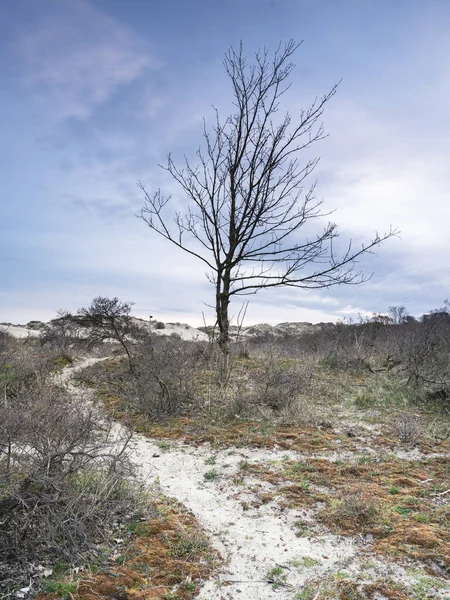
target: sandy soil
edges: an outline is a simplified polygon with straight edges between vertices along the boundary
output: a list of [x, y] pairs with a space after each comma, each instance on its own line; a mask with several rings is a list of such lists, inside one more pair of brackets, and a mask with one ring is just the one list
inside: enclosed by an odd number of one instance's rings
[[14, 337], [17, 338], [37, 337], [41, 334], [38, 330], [28, 329], [27, 327], [12, 325], [0, 325], [0, 330], [5, 331]]
[[[310, 569], [299, 570], [289, 565], [306, 556], [317, 562], [318, 566], [314, 567], [314, 574], [324, 573], [330, 569], [335, 571], [345, 567], [356, 552], [352, 540], [344, 540], [332, 535], [320, 535], [313, 538], [296, 538], [294, 522], [299, 518], [307, 516], [300, 511], [281, 511], [276, 501], [256, 508], [250, 508], [255, 495], [249, 488], [244, 489], [232, 484], [232, 476], [237, 473], [242, 460], [254, 461], [272, 459], [275, 453], [280, 460], [285, 456], [292, 458], [295, 453], [262, 452], [258, 450], [223, 450], [214, 455], [208, 447], [197, 448], [176, 444], [168, 451], [162, 452], [156, 443], [136, 435], [133, 445], [134, 457], [140, 462], [143, 474], [159, 486], [166, 495], [175, 497], [194, 513], [210, 535], [214, 545], [226, 561], [225, 569], [216, 579], [205, 584], [199, 596], [201, 600], [217, 600], [241, 598], [251, 600], [263, 600], [273, 598], [275, 594], [273, 586], [269, 581], [271, 569], [280, 565], [287, 579], [276, 591], [276, 597], [283, 600], [292, 599], [294, 592], [301, 590], [304, 583], [313, 573]], [[220, 474], [212, 481], [205, 480], [204, 474], [213, 470]], [[206, 463], [213, 455], [215, 462], [214, 467]], [[264, 484], [254, 483], [261, 488]]]
[[166, 323], [164, 329], [158, 329], [152, 328], [152, 332], [158, 335], [171, 335], [175, 334], [185, 340], [192, 341], [208, 341], [208, 337], [207, 334], [197, 329], [186, 324], [178, 323]]

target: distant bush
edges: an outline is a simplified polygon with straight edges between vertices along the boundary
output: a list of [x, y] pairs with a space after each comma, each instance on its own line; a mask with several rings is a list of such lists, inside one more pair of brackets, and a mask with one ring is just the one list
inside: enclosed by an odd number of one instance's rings
[[154, 326], [154, 328], [158, 330], [162, 330], [165, 329], [165, 324], [163, 322], [157, 321]]
[[26, 327], [29, 329], [38, 330], [44, 329], [45, 327], [45, 323], [42, 323], [44, 322], [34, 320], [27, 323]]

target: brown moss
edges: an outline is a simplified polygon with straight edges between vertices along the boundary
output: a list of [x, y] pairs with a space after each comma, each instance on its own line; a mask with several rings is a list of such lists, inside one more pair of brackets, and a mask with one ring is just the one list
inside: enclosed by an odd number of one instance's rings
[[338, 585], [339, 600], [377, 600], [381, 597], [391, 600], [409, 600], [409, 597], [404, 589], [399, 586], [390, 585], [377, 582], [372, 584], [361, 584], [351, 581], [344, 580], [339, 582]]
[[437, 523], [425, 524], [421, 524], [411, 519], [398, 521], [395, 525], [395, 529], [383, 538], [376, 540], [374, 548], [377, 552], [393, 556], [398, 555], [404, 555], [431, 564], [438, 561], [443, 562], [446, 567], [450, 566], [450, 533], [447, 527], [443, 527]]
[[284, 498], [280, 505], [291, 508], [295, 508], [305, 506], [314, 506], [320, 499], [318, 496], [303, 488], [297, 485], [281, 487], [278, 492]]
[[416, 525], [407, 530], [404, 540], [408, 543], [414, 544], [428, 548], [432, 548], [438, 546], [440, 542], [439, 538], [438, 538], [434, 527], [430, 525]]
[[[186, 442], [198, 445], [205, 443], [225, 447], [235, 446], [240, 447], [293, 449], [303, 452], [331, 449], [336, 438], [333, 434], [321, 431], [312, 427], [266, 427], [259, 422], [251, 421], [225, 424], [222, 426], [210, 425], [203, 420], [200, 415], [196, 417], [182, 417], [163, 423], [156, 423], [136, 417], [130, 419], [138, 431], [155, 439], [181, 439]], [[120, 414], [114, 413], [115, 418], [120, 418]]]

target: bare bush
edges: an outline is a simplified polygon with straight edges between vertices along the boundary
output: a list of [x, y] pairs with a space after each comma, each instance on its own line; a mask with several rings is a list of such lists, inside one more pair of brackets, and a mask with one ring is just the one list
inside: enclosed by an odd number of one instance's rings
[[1, 337], [0, 344], [0, 393], [6, 403], [8, 398], [16, 396], [20, 391], [33, 385], [38, 375], [42, 377], [47, 376], [59, 370], [71, 362], [71, 358], [67, 353], [63, 353], [58, 349], [49, 347], [41, 349], [37, 340], [17, 340], [8, 335]]
[[136, 363], [135, 376], [131, 381], [131, 385], [127, 397], [127, 401], [146, 415], [157, 418], [178, 414], [182, 409], [194, 399], [193, 374], [197, 362], [200, 358], [198, 353], [193, 352], [195, 343], [172, 337], [165, 337], [146, 335], [134, 349], [137, 358]]
[[405, 412], [400, 415], [395, 422], [394, 427], [394, 432], [401, 442], [411, 444], [413, 444], [417, 442], [421, 436], [422, 430], [420, 418], [416, 415]]
[[[76, 560], [95, 543], [104, 541], [111, 532], [116, 521], [139, 510], [140, 505], [134, 486], [127, 480], [132, 471], [125, 453], [130, 434], [118, 436], [104, 419], [99, 427], [98, 417], [88, 408], [84, 398], [69, 393], [67, 389], [57, 385], [48, 370], [42, 368], [43, 359], [31, 348], [22, 346], [2, 352], [0, 364], [0, 380], [3, 384], [0, 412], [0, 557], [0, 572], [13, 573], [25, 573], [27, 564], [39, 557], [41, 564], [58, 558], [70, 563]], [[14, 583], [14, 578], [8, 577], [0, 586], [6, 592]]]
[[299, 398], [301, 399], [296, 399], [284, 406], [279, 415], [278, 422], [280, 425], [289, 426], [296, 426], [302, 424], [313, 426], [317, 426], [321, 421], [321, 415], [317, 407], [313, 401], [305, 398]]
[[79, 321], [68, 311], [62, 309], [57, 311], [57, 317], [53, 319], [41, 329], [41, 335], [40, 339], [42, 347], [46, 345], [60, 350], [63, 352], [67, 352], [76, 345], [79, 346], [83, 338], [81, 336], [81, 329]]
[[[57, 545], [60, 552], [71, 556], [91, 534], [100, 535], [104, 526], [97, 519], [105, 509], [104, 502], [109, 499], [123, 482], [123, 469], [129, 466], [123, 454], [128, 438], [121, 443], [111, 434], [111, 427], [104, 423], [100, 430], [92, 410], [87, 410], [80, 398], [75, 398], [60, 388], [45, 380], [38, 379], [32, 389], [22, 390], [14, 399], [14, 411], [8, 403], [1, 408], [0, 431], [2, 452], [0, 462], [3, 486], [0, 504], [1, 527], [3, 550], [11, 554], [32, 554], [38, 545]], [[96, 488], [95, 495], [87, 494], [86, 482], [92, 491]], [[96, 481], [97, 474], [101, 481]]]
[[132, 348], [133, 372], [126, 372], [122, 361], [113, 366], [93, 365], [79, 374], [82, 379], [99, 384], [105, 384], [109, 391], [120, 398], [122, 408], [129, 409], [155, 419], [164, 418], [178, 414], [191, 405], [195, 399], [194, 380], [196, 366], [204, 361], [205, 347], [196, 343], [183, 340], [177, 336], [158, 336], [144, 331]]
[[239, 381], [233, 390], [229, 389], [228, 394], [231, 398], [226, 399], [221, 408], [225, 408], [225, 415], [232, 418], [237, 418], [250, 419], [261, 416], [260, 409], [261, 404], [258, 404], [258, 398], [254, 390], [250, 387], [246, 381]]
[[286, 415], [288, 411], [295, 408], [297, 415], [299, 406], [297, 401], [310, 386], [311, 375], [305, 363], [301, 367], [297, 361], [285, 355], [277, 343], [265, 344], [264, 350], [260, 349], [259, 354], [259, 360], [261, 367], [250, 374], [249, 384], [255, 397], [256, 404], [270, 408], [277, 415], [282, 413]]
[[272, 351], [267, 357], [263, 364], [263, 372], [258, 376], [256, 389], [259, 401], [263, 404], [268, 406], [274, 410], [281, 410], [292, 403], [299, 391], [299, 375], [293, 364], [289, 361], [284, 361]]
[[78, 314], [78, 320], [81, 326], [85, 328], [89, 331], [88, 338], [94, 344], [110, 339], [117, 341], [125, 352], [128, 360], [130, 372], [134, 371], [134, 363], [132, 358], [131, 343], [130, 339], [133, 333], [138, 335], [140, 331], [139, 327], [134, 327], [130, 314], [133, 303], [129, 302], [121, 302], [117, 297], [111, 298], [103, 297], [95, 297], [89, 307], [79, 309]]
[[379, 509], [372, 498], [365, 496], [362, 491], [346, 491], [342, 496], [342, 498], [334, 502], [327, 510], [324, 516], [325, 520], [340, 525], [344, 525], [347, 523], [351, 523], [360, 527], [364, 527], [369, 525], [375, 521], [379, 514]]

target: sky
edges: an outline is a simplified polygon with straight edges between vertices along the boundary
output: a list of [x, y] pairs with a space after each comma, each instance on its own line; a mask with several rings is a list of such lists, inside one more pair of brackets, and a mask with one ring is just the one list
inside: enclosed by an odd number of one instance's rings
[[[214, 289], [206, 279], [204, 265], [158, 236], [138, 217], [144, 198], [136, 183], [141, 180], [150, 192], [159, 189], [171, 194], [176, 207], [187, 207], [187, 200], [162, 168], [169, 151], [179, 164], [202, 144], [203, 119], [211, 124], [216, 106], [224, 118], [233, 111], [231, 88], [223, 67], [224, 52], [242, 42], [249, 58], [262, 46], [272, 51], [291, 38], [303, 42], [293, 58], [296, 66], [279, 110], [289, 111], [293, 118], [342, 78], [337, 94], [328, 102], [322, 119], [328, 136], [313, 148], [320, 161], [309, 183], [317, 181], [316, 194], [339, 227], [341, 241], [352, 239], [355, 247], [394, 226], [401, 231], [358, 265], [372, 278], [361, 286], [341, 286], [317, 291], [281, 288], [250, 296], [245, 323], [297, 321], [332, 321], [386, 311], [389, 306], [404, 305], [416, 317], [439, 306], [450, 296], [450, 204], [448, 197], [450, 186], [450, 1], [444, 0], [194, 0], [3, 0], [0, 4], [0, 321], [16, 323], [54, 318], [57, 309], [76, 310], [101, 294], [133, 302], [136, 316], [201, 325], [204, 318], [211, 323]], [[235, 320], [242, 299], [231, 304]]]

